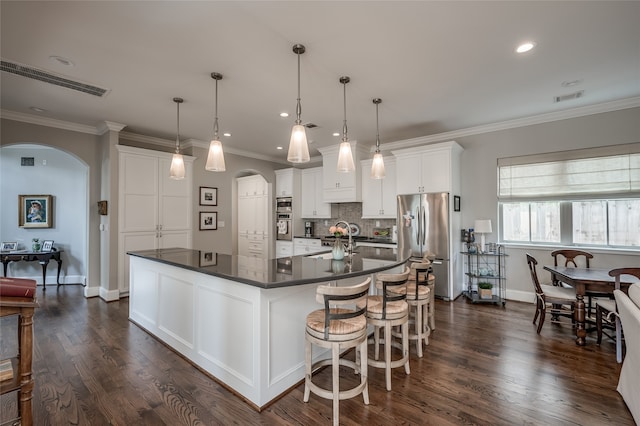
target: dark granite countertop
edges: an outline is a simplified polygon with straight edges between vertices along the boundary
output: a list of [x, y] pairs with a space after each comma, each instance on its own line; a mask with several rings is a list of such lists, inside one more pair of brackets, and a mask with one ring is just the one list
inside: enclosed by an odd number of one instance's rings
[[[179, 248], [171, 248], [128, 252], [129, 255], [243, 283], [267, 289], [330, 281], [365, 275], [386, 270], [404, 263], [409, 259], [409, 253], [399, 254], [395, 248], [358, 247], [351, 258], [347, 257], [342, 261], [320, 258], [321, 254], [295, 256], [276, 259], [270, 259], [224, 254]], [[375, 260], [385, 261], [385, 265], [376, 264]], [[328, 248], [323, 253], [330, 253]]]
[[[365, 236], [355, 236], [351, 238], [357, 243], [355, 244], [362, 242], [373, 243], [390, 244], [397, 245], [397, 243], [392, 241], [391, 238], [376, 238]], [[331, 235], [309, 237], [301, 235], [294, 235], [294, 238], [313, 239], [329, 239], [336, 238]], [[348, 237], [345, 236], [341, 238], [346, 241]]]

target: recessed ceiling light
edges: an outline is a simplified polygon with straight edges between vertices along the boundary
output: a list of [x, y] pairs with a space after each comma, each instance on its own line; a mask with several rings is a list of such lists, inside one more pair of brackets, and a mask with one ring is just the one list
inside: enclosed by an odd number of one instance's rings
[[280, 117], [285, 118], [289, 117], [289, 114], [286, 112], [282, 112], [278, 115], [280, 115]]
[[331, 135], [335, 137], [340, 136], [340, 133], [339, 132], [335, 132]]
[[46, 111], [47, 110], [38, 107], [32, 106], [28, 108], [33, 111], [38, 113], [42, 113]]
[[65, 66], [72, 67], [74, 66], [74, 63], [70, 60], [66, 58], [59, 56], [58, 56], [53, 55], [49, 57], [49, 59], [57, 63]]
[[277, 146], [276, 149], [279, 150], [283, 150], [283, 147], [281, 146]]
[[535, 42], [524, 42], [517, 47], [516, 50], [517, 53], [523, 53], [527, 52], [531, 50], [536, 46]]
[[226, 137], [231, 137], [232, 135], [233, 134], [227, 132], [222, 134]]

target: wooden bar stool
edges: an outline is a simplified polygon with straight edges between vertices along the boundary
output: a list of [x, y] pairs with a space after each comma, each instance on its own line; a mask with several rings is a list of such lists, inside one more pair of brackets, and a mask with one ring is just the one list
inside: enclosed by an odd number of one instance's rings
[[[406, 299], [406, 284], [410, 271], [407, 266], [402, 274], [376, 274], [376, 288], [381, 291], [381, 295], [369, 296], [367, 304], [367, 323], [374, 326], [374, 359], [369, 359], [369, 365], [378, 368], [385, 368], [386, 384], [387, 391], [391, 391], [391, 368], [404, 366], [406, 374], [410, 374], [408, 334], [409, 308]], [[384, 326], [384, 337], [385, 355], [384, 360], [379, 360], [379, 348], [380, 340], [379, 331]], [[402, 344], [392, 340], [392, 327], [401, 326]], [[402, 355], [401, 359], [392, 360], [391, 355], [392, 346], [402, 350]]]
[[[324, 398], [333, 400], [333, 425], [339, 425], [339, 400], [351, 398], [362, 393], [365, 405], [369, 403], [367, 372], [367, 320], [365, 315], [367, 310], [367, 295], [370, 287], [371, 277], [362, 283], [354, 286], [342, 287], [327, 285], [322, 285], [317, 288], [316, 300], [324, 305], [323, 309], [315, 310], [308, 315], [306, 320], [305, 361], [306, 368], [305, 379], [304, 402], [309, 402], [310, 392]], [[360, 384], [348, 390], [340, 390], [339, 381], [339, 365], [348, 366], [361, 376]], [[332, 386], [331, 390], [322, 388], [312, 381], [312, 372], [325, 365], [332, 365]], [[331, 349], [331, 358], [312, 363], [312, 345]], [[347, 360], [339, 357], [342, 351], [350, 348], [356, 348], [356, 361]]]
[[[432, 291], [429, 285], [430, 280], [435, 286], [435, 277], [433, 276], [430, 262], [417, 262], [411, 264], [410, 271], [406, 287], [406, 300], [409, 307], [409, 325], [413, 324], [413, 332], [409, 331], [409, 340], [416, 340], [417, 357], [423, 357], [423, 345], [429, 345], [428, 338], [431, 332], [429, 324], [429, 310], [432, 298]], [[394, 292], [398, 291], [398, 287], [394, 287], [389, 290]], [[394, 336], [398, 337], [398, 333], [394, 333]]]

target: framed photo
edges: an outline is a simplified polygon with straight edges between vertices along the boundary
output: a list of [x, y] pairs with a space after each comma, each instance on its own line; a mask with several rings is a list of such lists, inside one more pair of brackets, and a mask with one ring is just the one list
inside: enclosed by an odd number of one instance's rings
[[217, 230], [217, 212], [200, 212], [200, 219], [199, 224], [200, 222], [199, 230]]
[[41, 248], [41, 252], [51, 252], [52, 250], [54, 241], [52, 240], [44, 240], [42, 243]]
[[199, 204], [202, 206], [217, 206], [217, 188], [209, 187], [200, 187], [200, 199]]
[[1, 251], [13, 251], [17, 250], [17, 242], [2, 242], [1, 249]]
[[200, 251], [200, 259], [199, 266], [202, 267], [209, 266], [213, 266], [217, 265], [217, 253]]
[[453, 206], [455, 212], [459, 212], [461, 207], [460, 206], [460, 196], [454, 195]]
[[53, 214], [52, 195], [19, 195], [18, 208], [19, 227], [28, 228], [51, 228], [53, 221]]

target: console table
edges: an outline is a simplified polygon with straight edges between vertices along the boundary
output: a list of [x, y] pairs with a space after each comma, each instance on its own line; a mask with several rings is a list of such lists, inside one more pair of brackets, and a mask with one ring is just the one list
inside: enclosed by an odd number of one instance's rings
[[43, 290], [46, 290], [46, 272], [49, 261], [54, 260], [58, 263], [57, 278], [57, 285], [60, 285], [59, 279], [62, 265], [61, 254], [64, 250], [55, 250], [57, 251], [45, 252], [12, 252], [4, 251], [0, 252], [0, 257], [3, 264], [3, 268], [4, 276], [7, 277], [7, 267], [10, 262], [25, 261], [29, 262], [36, 261], [42, 266], [43, 280]]

